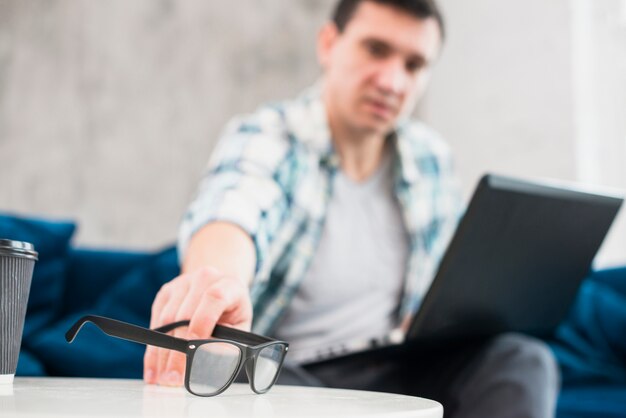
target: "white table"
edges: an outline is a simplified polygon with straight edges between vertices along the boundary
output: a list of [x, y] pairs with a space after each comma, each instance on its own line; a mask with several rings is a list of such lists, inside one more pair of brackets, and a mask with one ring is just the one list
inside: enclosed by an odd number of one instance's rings
[[183, 388], [175, 388], [146, 385], [140, 380], [51, 378], [16, 378], [13, 386], [0, 386], [0, 417], [56, 417], [89, 416], [142, 417], [164, 416], [213, 418], [218, 417], [382, 417], [390, 418], [403, 417], [440, 418], [444, 415], [442, 406], [437, 402], [421, 398], [373, 392], [289, 386], [276, 386], [267, 394], [255, 395], [246, 384], [235, 384], [224, 393], [213, 398], [204, 398], [191, 395]]

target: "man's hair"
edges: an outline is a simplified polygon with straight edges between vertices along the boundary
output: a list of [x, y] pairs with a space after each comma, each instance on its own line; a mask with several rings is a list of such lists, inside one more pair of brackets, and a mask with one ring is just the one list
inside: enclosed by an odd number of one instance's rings
[[445, 30], [443, 18], [439, 8], [435, 0], [340, 0], [336, 7], [332, 18], [339, 31], [342, 32], [352, 17], [358, 6], [364, 1], [368, 1], [393, 7], [421, 19], [434, 18], [438, 24], [440, 31], [442, 40], [445, 34]]

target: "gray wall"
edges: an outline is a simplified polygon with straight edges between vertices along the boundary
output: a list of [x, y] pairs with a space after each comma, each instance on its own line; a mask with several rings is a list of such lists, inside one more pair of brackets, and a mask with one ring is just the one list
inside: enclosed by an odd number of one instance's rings
[[94, 245], [152, 248], [174, 240], [178, 221], [193, 194], [198, 178], [225, 121], [235, 113], [252, 111], [259, 102], [290, 96], [319, 77], [313, 50], [316, 31], [328, 12], [330, 1], [250, 0], [227, 3], [202, 0], [169, 1], [165, 0], [1, 0], [0, 5], [0, 210], [77, 219], [80, 223], [79, 242]]
[[[78, 240], [82, 244], [150, 248], [174, 241], [179, 218], [191, 196], [220, 129], [232, 114], [250, 111], [261, 101], [291, 96], [318, 78], [314, 49], [315, 31], [324, 20], [334, 0], [240, 0], [227, 4], [202, 0], [169, 1], [164, 0], [0, 0], [0, 209], [77, 219], [81, 224]], [[440, 0], [448, 17], [449, 39], [426, 98], [418, 110], [420, 115], [450, 139], [467, 196], [482, 173], [488, 171], [530, 177], [577, 178], [572, 60], [571, 4], [569, 0], [516, 2], [492, 0]]]

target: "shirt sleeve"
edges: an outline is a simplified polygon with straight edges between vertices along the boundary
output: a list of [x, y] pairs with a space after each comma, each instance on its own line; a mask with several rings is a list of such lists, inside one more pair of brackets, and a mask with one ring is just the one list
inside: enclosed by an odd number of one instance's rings
[[250, 236], [254, 244], [256, 253], [255, 280], [263, 279], [269, 270], [266, 265], [268, 248], [284, 219], [288, 204], [283, 187], [279, 181], [278, 172], [288, 163], [289, 153], [289, 142], [279, 124], [273, 123], [272, 115], [267, 113], [242, 119], [235, 119], [228, 124], [211, 157], [198, 189], [197, 195], [190, 205], [184, 217], [179, 230], [178, 245], [179, 258], [182, 262], [192, 236], [206, 224], [216, 221], [229, 222], [238, 226]]

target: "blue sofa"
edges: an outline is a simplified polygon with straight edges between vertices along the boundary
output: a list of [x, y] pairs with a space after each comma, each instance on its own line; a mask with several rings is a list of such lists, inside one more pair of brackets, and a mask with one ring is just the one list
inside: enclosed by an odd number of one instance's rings
[[[107, 316], [146, 326], [149, 320], [151, 302], [161, 285], [177, 275], [179, 271], [175, 249], [171, 247], [149, 253], [98, 249], [77, 248], [71, 245], [71, 238], [75, 231], [74, 223], [26, 218], [0, 213], [0, 237], [33, 242], [40, 255], [34, 274], [17, 374], [25, 376], [62, 376], [141, 378], [144, 346], [108, 337], [89, 325], [71, 345], [65, 343], [64, 334], [79, 317], [87, 313]], [[626, 268], [596, 272], [584, 282], [570, 315], [559, 328], [550, 343], [560, 364], [562, 375], [562, 390], [558, 403], [558, 418], [626, 417]]]

